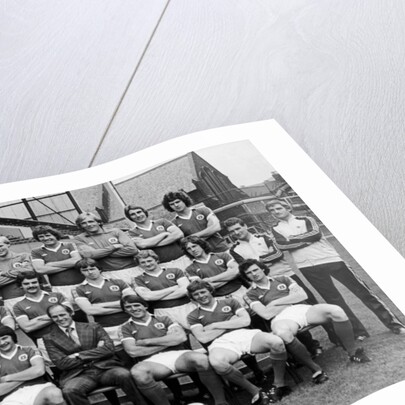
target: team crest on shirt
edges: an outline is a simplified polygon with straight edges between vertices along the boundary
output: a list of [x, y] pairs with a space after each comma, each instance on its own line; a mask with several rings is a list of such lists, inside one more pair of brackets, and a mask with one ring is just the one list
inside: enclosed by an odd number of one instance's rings
[[231, 312], [231, 307], [229, 306], [225, 306], [222, 308], [222, 312], [227, 313]]
[[166, 275], [166, 278], [170, 280], [174, 279], [175, 277], [176, 276], [172, 273], [170, 273]]
[[287, 289], [287, 286], [284, 284], [279, 284], [277, 287], [277, 288], [279, 291], [283, 291]]
[[204, 215], [200, 214], [196, 216], [196, 219], [199, 220], [204, 220], [205, 219]]
[[111, 285], [109, 288], [110, 290], [114, 292], [119, 291], [119, 287], [116, 285]]
[[156, 227], [156, 230], [160, 231], [164, 231], [164, 226], [160, 225]]
[[114, 237], [110, 238], [108, 240], [111, 244], [115, 244], [118, 243], [118, 239]]
[[19, 361], [26, 361], [28, 359], [28, 355], [26, 354], [21, 354], [18, 358]]
[[159, 322], [155, 324], [155, 327], [160, 330], [164, 329], [165, 327], [165, 325], [163, 323]]
[[219, 266], [224, 264], [224, 261], [221, 259], [216, 259], [214, 263]]
[[57, 298], [55, 297], [51, 297], [48, 299], [48, 303], [49, 302], [53, 304], [58, 302]]
[[69, 249], [64, 249], [61, 251], [63, 255], [64, 253], [66, 255], [70, 253]]

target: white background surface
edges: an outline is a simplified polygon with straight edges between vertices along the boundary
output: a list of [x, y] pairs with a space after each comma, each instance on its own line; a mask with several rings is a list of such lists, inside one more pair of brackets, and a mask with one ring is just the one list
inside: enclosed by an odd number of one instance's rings
[[401, 253], [405, 255], [404, 175], [405, 65], [405, 3], [400, 0], [362, 0], [347, 2], [336, 0], [116, 0], [63, 1], [39, 0], [3, 0], [0, 12], [0, 181], [5, 182], [56, 174], [84, 168], [120, 157], [167, 139], [200, 130], [245, 122], [275, 118], [312, 158], [365, 214]]

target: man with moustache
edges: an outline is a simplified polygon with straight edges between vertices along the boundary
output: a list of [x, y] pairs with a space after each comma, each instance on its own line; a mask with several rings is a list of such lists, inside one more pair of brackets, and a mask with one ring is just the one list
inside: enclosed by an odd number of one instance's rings
[[49, 333], [52, 322], [47, 313], [47, 309], [51, 306], [57, 303], [71, 306], [70, 301], [62, 294], [58, 292], [48, 292], [41, 289], [39, 277], [34, 271], [24, 271], [17, 276], [16, 282], [25, 294], [20, 301], [15, 304], [13, 309], [16, 320], [19, 326], [38, 346], [45, 358], [47, 357], [44, 351], [44, 347], [42, 339], [45, 334]]

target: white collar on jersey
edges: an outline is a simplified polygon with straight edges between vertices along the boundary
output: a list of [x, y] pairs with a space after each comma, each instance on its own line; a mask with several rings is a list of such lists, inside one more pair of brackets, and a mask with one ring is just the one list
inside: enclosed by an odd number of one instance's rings
[[40, 302], [46, 294], [47, 295], [51, 295], [47, 292], [42, 290], [42, 293], [38, 299], [36, 299], [29, 297], [26, 295], [24, 295], [25, 298], [31, 301], [36, 302]]
[[12, 359], [16, 354], [19, 348], [21, 348], [21, 346], [17, 344], [16, 343], [15, 348], [11, 354], [9, 356], [2, 353], [0, 353], [0, 356], [8, 360]]
[[218, 304], [218, 301], [219, 300], [215, 299], [215, 303], [211, 306], [213, 307], [206, 307], [202, 306], [199, 304], [196, 306], [200, 307], [198, 308], [209, 312], [214, 312]]
[[270, 278], [267, 278], [267, 282], [266, 286], [260, 286], [253, 282], [251, 286], [251, 288], [257, 289], [255, 288], [265, 289], [269, 290], [271, 285], [271, 281]]
[[132, 317], [127, 321], [130, 322], [135, 323], [135, 324], [143, 326], [147, 326], [151, 323], [153, 315], [151, 314], [149, 314], [149, 317], [147, 321], [146, 322], [142, 322], [134, 320]]

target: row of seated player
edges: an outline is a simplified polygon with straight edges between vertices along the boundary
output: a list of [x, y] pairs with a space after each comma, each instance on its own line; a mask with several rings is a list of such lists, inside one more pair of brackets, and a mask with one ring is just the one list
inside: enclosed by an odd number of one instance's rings
[[[198, 352], [187, 350], [180, 346], [187, 339], [184, 331], [179, 324], [165, 316], [150, 317], [145, 300], [123, 289], [121, 293], [120, 306], [124, 315], [131, 318], [121, 326], [121, 332], [112, 336], [119, 336], [124, 349], [129, 356], [142, 360], [131, 369], [131, 374], [140, 392], [154, 404], [162, 403], [164, 395], [156, 381], [176, 372], [199, 372], [201, 381], [205, 384], [213, 396], [216, 404], [225, 403], [222, 386], [208, 364], [225, 379], [247, 390], [251, 394], [253, 403], [273, 403], [291, 391], [284, 383], [286, 350], [313, 371], [313, 383], [323, 383], [329, 378], [313, 360], [305, 348], [295, 337], [299, 329], [309, 324], [332, 322], [340, 342], [348, 353], [351, 361], [361, 363], [369, 360], [362, 350], [356, 346], [350, 322], [341, 308], [325, 304], [311, 306], [298, 304], [306, 298], [305, 292], [289, 277], [269, 278], [264, 274], [268, 271], [262, 263], [252, 260], [243, 263], [240, 267], [241, 274], [254, 284], [248, 289], [246, 299], [252, 310], [265, 319], [270, 320], [273, 334], [256, 329], [246, 329], [250, 323], [249, 314], [238, 301], [232, 298], [216, 300], [213, 295], [213, 286], [197, 279], [187, 286], [187, 292], [197, 306], [186, 316], [192, 332], [201, 345], [208, 346], [208, 356]], [[83, 386], [83, 378], [87, 376], [72, 374], [72, 368], [75, 364], [82, 372], [87, 361], [95, 362], [93, 355], [87, 357], [87, 350], [77, 351], [78, 347], [97, 344], [97, 348], [104, 348], [107, 335], [109, 345], [114, 347], [110, 338], [99, 325], [88, 326], [72, 323], [72, 311], [60, 293], [41, 293], [42, 309], [46, 306], [46, 315], [42, 315], [43, 320], [48, 322], [46, 334], [42, 335], [48, 355], [55, 366], [62, 370], [61, 382], [64, 395], [72, 403], [87, 403], [86, 394], [97, 386], [96, 382]], [[270, 354], [275, 375], [274, 384], [268, 392], [252, 384], [232, 365], [245, 353], [266, 353]], [[86, 275], [93, 274], [95, 279], [101, 275], [91, 258], [80, 261], [81, 271]], [[39, 291], [38, 278], [25, 278], [22, 282], [29, 294]], [[117, 382], [111, 372], [111, 379], [104, 380], [127, 389]], [[103, 343], [95, 340], [94, 333], [103, 335]], [[92, 331], [91, 338], [82, 335], [89, 327]], [[112, 286], [119, 286], [118, 280], [114, 280]], [[60, 297], [61, 302], [51, 299]], [[17, 315], [17, 321], [23, 318]], [[35, 302], [29, 299], [31, 305]]]
[[[221, 228], [219, 220], [211, 210], [205, 207], [192, 208], [190, 198], [185, 192], [168, 192], [164, 197], [162, 204], [169, 211], [176, 213], [172, 222], [165, 219], [151, 220], [144, 208], [132, 205], [125, 207], [125, 216], [135, 224], [127, 234], [118, 229], [106, 229], [98, 216], [90, 213], [81, 213], [75, 222], [83, 232], [74, 239], [77, 247], [72, 243], [60, 242], [58, 233], [50, 227], [39, 227], [33, 230], [33, 236], [45, 244], [31, 253], [32, 261], [27, 253], [14, 254], [5, 238], [0, 239], [0, 293], [9, 309], [23, 293], [15, 284], [16, 273], [33, 266], [38, 272], [47, 276], [54, 291], [59, 291], [70, 297], [70, 291], [83, 280], [83, 276], [74, 268], [74, 263], [82, 257], [95, 259], [108, 277], [120, 279], [130, 284], [134, 276], [138, 275], [143, 271], [137, 265], [138, 248], [145, 249], [151, 248], [157, 255], [163, 266], [170, 268], [190, 269], [195, 277], [207, 278], [219, 288], [222, 282], [230, 282], [232, 264], [228, 261], [224, 271], [224, 265], [217, 266], [215, 262], [222, 263], [222, 257], [213, 258], [207, 251], [220, 256], [229, 248], [218, 232]], [[229, 218], [223, 224], [236, 241], [231, 248], [231, 254], [238, 262], [251, 258], [258, 259], [267, 264], [272, 275], [286, 275], [292, 277], [307, 293], [309, 303], [316, 304], [317, 300], [298, 275], [294, 274], [293, 267], [284, 257], [284, 251], [290, 251], [292, 259], [315, 289], [319, 292], [325, 301], [343, 308], [351, 321], [357, 338], [363, 339], [369, 335], [366, 329], [347, 304], [332, 282], [332, 277], [337, 279], [349, 288], [393, 333], [405, 333], [405, 328], [385, 305], [348, 267], [322, 234], [314, 218], [294, 216], [288, 203], [282, 200], [275, 200], [265, 204], [270, 216], [278, 220], [272, 234], [252, 235], [240, 218]], [[181, 248], [181, 238], [185, 236], [202, 238], [207, 244], [204, 253], [188, 251], [188, 257]], [[334, 340], [334, 332], [327, 328], [330, 339]], [[222, 291], [228, 290], [233, 287], [228, 284]], [[210, 260], [209, 266], [204, 266]]]

